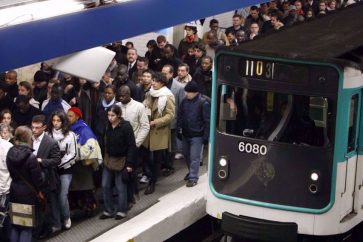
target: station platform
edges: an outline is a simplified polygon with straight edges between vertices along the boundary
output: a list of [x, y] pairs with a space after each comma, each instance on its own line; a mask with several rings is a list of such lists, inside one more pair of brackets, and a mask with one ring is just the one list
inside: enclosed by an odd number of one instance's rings
[[[205, 215], [205, 200], [204, 207], [197, 207], [191, 213], [195, 216], [184, 216], [183, 211], [187, 204], [197, 204], [198, 197], [203, 196], [203, 192], [206, 193], [207, 183], [207, 149], [204, 152], [203, 166], [200, 167], [200, 179], [197, 186], [191, 188], [187, 188], [183, 179], [188, 171], [184, 160], [176, 160], [174, 165], [175, 169], [175, 173], [167, 177], [161, 177], [157, 183], [155, 193], [148, 195], [144, 195], [145, 185], [140, 184], [140, 197], [134, 206], [129, 210], [126, 218], [121, 220], [107, 219], [102, 221], [98, 218], [101, 212], [93, 217], [78, 221], [72, 221], [72, 228], [46, 240], [53, 242], [71, 242], [94, 241], [96, 242], [105, 241], [109, 242], [116, 241], [120, 242], [125, 241], [135, 242], [142, 241], [151, 241], [155, 242], [164, 240], [176, 233], [183, 229], [198, 219]], [[172, 224], [172, 217], [177, 218], [180, 224]], [[203, 206], [203, 198], [201, 198], [197, 205]], [[200, 210], [204, 212], [204, 215], [200, 214]], [[158, 229], [162, 225], [162, 230]]]

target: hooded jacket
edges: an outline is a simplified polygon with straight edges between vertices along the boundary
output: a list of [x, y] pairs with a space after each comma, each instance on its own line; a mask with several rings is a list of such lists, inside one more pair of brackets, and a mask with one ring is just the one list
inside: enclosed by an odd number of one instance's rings
[[24, 179], [33, 186], [36, 191], [39, 191], [43, 181], [42, 180], [41, 169], [31, 148], [27, 146], [23, 145], [16, 145], [11, 148], [8, 152], [6, 161], [7, 165], [12, 181], [10, 187], [10, 201], [12, 202], [35, 205], [37, 200], [36, 196], [36, 192], [24, 181]]

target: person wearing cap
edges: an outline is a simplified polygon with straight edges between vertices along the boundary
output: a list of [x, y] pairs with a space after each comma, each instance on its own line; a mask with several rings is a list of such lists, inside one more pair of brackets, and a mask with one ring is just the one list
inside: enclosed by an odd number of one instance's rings
[[291, 26], [298, 21], [298, 16], [296, 12], [296, 8], [295, 5], [291, 5], [289, 8], [289, 13], [283, 20], [283, 24], [286, 26]]
[[186, 95], [179, 107], [177, 121], [177, 135], [182, 140], [183, 154], [189, 171], [185, 178], [187, 187], [192, 187], [197, 184], [199, 176], [199, 167], [202, 163], [203, 153], [203, 145], [207, 145], [209, 140], [209, 131], [210, 127], [209, 123], [210, 119], [210, 99], [201, 95], [198, 85], [195, 81], [191, 80], [184, 88]]
[[202, 43], [203, 42], [201, 38], [198, 37], [197, 32], [197, 26], [195, 22], [193, 21], [194, 22], [187, 23], [184, 28], [184, 29], [186, 33], [185, 37], [180, 41], [178, 48], [178, 54], [182, 61], [184, 61], [185, 58], [188, 53], [188, 48], [198, 43]]
[[70, 203], [77, 204], [78, 208], [84, 211], [87, 215], [91, 215], [93, 211], [95, 211], [97, 202], [94, 194], [95, 184], [93, 178], [94, 171], [97, 170], [102, 161], [102, 153], [99, 144], [95, 135], [82, 118], [83, 115], [80, 109], [76, 107], [72, 107], [68, 110], [67, 115], [71, 130], [76, 134], [77, 140], [78, 154], [77, 161], [73, 167], [72, 180], [70, 188]]

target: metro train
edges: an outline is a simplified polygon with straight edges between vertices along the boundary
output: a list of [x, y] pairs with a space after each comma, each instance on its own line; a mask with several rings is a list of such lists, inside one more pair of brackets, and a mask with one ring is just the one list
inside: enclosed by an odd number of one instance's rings
[[295, 25], [244, 43], [237, 47], [223, 47], [217, 51], [214, 68], [209, 159], [209, 186], [207, 200], [207, 213], [220, 221], [222, 230], [225, 235], [237, 240], [249, 239], [263, 241], [363, 241], [363, 127], [363, 107], [362, 102], [363, 80], [363, 4], [359, 3], [321, 18]]

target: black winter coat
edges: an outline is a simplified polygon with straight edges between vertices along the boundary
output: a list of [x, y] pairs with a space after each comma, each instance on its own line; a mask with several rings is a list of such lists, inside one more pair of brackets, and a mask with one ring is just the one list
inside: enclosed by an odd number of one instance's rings
[[198, 84], [199, 92], [209, 97], [209, 98], [211, 97], [212, 87], [212, 72], [211, 70], [207, 71], [204, 71], [200, 68], [199, 67], [193, 76], [193, 80], [197, 82]]
[[110, 156], [117, 157], [121, 157], [126, 156], [126, 162], [127, 166], [133, 167], [133, 163], [135, 163], [135, 158], [136, 146], [134, 134], [132, 126], [129, 122], [122, 119], [120, 123], [113, 129], [109, 122], [106, 128], [105, 137], [105, 143], [102, 144], [103, 150], [107, 152]]
[[10, 202], [14, 202], [19, 203], [35, 205], [37, 200], [35, 191], [27, 185], [24, 181], [25, 178], [33, 187], [38, 192], [43, 182], [42, 180], [41, 169], [34, 154], [32, 153], [33, 151], [30, 147], [22, 145], [16, 145], [11, 148], [8, 152], [6, 160], [7, 165], [12, 181], [10, 187]]

